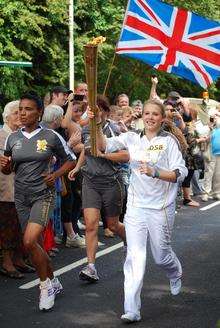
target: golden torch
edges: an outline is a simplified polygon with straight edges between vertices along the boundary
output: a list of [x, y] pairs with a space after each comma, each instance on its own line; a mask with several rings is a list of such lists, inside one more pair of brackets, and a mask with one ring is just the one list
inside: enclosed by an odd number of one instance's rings
[[91, 153], [93, 156], [97, 156], [96, 137], [97, 130], [97, 126], [96, 117], [98, 109], [97, 108], [97, 75], [98, 53], [98, 45], [104, 42], [105, 38], [100, 36], [100, 37], [95, 38], [87, 44], [84, 47], [85, 64], [86, 80], [88, 87], [88, 102], [90, 109], [94, 112], [95, 116], [94, 119], [90, 120], [90, 135], [91, 149]]

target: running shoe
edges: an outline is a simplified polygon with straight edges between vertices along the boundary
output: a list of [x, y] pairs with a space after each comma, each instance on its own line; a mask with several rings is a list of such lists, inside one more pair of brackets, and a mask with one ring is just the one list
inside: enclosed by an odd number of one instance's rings
[[74, 237], [67, 237], [66, 243], [66, 247], [70, 248], [71, 247], [75, 247], [84, 248], [86, 247], [86, 243], [84, 238], [79, 236], [77, 233]]
[[82, 280], [92, 282], [97, 282], [99, 279], [96, 269], [91, 268], [88, 264], [87, 266], [82, 269], [79, 274], [79, 278]]
[[216, 196], [215, 194], [213, 198], [216, 200], [220, 200], [220, 194], [216, 194]]
[[179, 294], [181, 290], [182, 285], [181, 280], [181, 278], [176, 278], [178, 279], [170, 279], [170, 288], [171, 294], [175, 296]]
[[86, 230], [86, 228], [85, 224], [84, 224], [79, 220], [77, 223], [79, 229], [82, 230]]
[[207, 202], [209, 199], [208, 194], [204, 194], [201, 196], [201, 200], [204, 202]]
[[135, 314], [130, 312], [128, 312], [126, 313], [121, 316], [121, 320], [126, 323], [130, 323], [137, 322], [141, 320], [141, 316], [139, 314]]
[[41, 311], [44, 310], [46, 311], [51, 309], [54, 305], [55, 297], [55, 293], [53, 288], [52, 285], [51, 281], [48, 279], [45, 287], [40, 286], [40, 293], [39, 308]]
[[62, 292], [63, 291], [63, 287], [58, 278], [56, 277], [55, 277], [51, 280], [52, 286], [54, 290], [55, 295], [56, 295]]

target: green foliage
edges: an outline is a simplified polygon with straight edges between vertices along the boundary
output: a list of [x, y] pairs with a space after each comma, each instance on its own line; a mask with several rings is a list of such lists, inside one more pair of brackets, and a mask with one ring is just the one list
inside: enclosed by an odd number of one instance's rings
[[43, 95], [49, 86], [54, 84], [67, 83], [68, 73], [67, 65], [68, 61], [68, 3], [64, 1], [54, 0], [43, 1], [37, 0], [0, 0], [0, 56], [1, 60], [18, 61], [33, 61], [33, 69], [0, 67], [0, 93], [4, 95], [3, 99], [6, 100], [18, 98], [21, 93], [28, 89], [34, 89]]
[[[63, 84], [68, 85], [68, 0], [0, 0], [0, 60], [14, 60], [33, 61], [33, 68], [18, 68], [0, 67], [0, 94], [3, 95], [0, 101], [3, 105], [6, 101], [18, 98], [21, 93], [30, 88], [35, 90], [43, 96], [52, 85]], [[103, 92], [109, 71], [111, 67], [115, 51], [115, 47], [120, 35], [127, 0], [74, 0], [74, 9], [75, 22], [74, 31], [75, 59], [75, 80], [85, 80], [84, 68], [83, 47], [92, 37], [101, 35], [107, 37], [106, 41], [100, 48], [98, 74], [99, 72], [98, 87], [99, 93]], [[154, 70], [141, 62], [116, 55], [107, 91], [107, 94], [113, 102], [117, 94], [124, 92], [128, 93], [132, 100], [138, 98], [144, 100], [149, 96], [150, 84], [150, 77]], [[157, 72], [160, 81], [158, 89], [160, 94], [165, 94], [173, 88], [184, 95], [197, 97], [201, 95], [202, 89], [186, 80], [161, 72]], [[213, 0], [166, 0], [172, 4], [192, 10], [197, 13], [216, 20], [220, 20], [220, 8], [219, 1]], [[214, 84], [209, 90], [212, 97], [217, 96], [217, 89]]]

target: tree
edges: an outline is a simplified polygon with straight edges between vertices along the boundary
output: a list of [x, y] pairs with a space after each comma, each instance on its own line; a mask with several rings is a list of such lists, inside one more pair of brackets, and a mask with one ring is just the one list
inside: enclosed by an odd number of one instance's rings
[[56, 0], [41, 1], [39, 0], [1, 0], [0, 7], [0, 58], [3, 60], [28, 60], [33, 62], [33, 69], [14, 68], [4, 67], [0, 67], [0, 79], [1, 93], [4, 99], [14, 99], [19, 97], [19, 95], [27, 89], [33, 88], [43, 94], [48, 87], [48, 85], [56, 83], [65, 83], [67, 79], [68, 69], [66, 69], [68, 60], [68, 3], [63, 1], [61, 6], [60, 1]]
[[[3, 105], [6, 101], [16, 99], [27, 89], [33, 89], [43, 96], [52, 86], [60, 84], [68, 85], [68, 0], [0, 0], [0, 60], [27, 60], [33, 62], [33, 69], [0, 67], [0, 101]], [[98, 91], [102, 94], [115, 52], [115, 47], [119, 38], [126, 6], [128, 0], [74, 0], [75, 10], [75, 64], [76, 80], [85, 80], [83, 46], [94, 36], [104, 36], [108, 39], [100, 48], [98, 74], [99, 72]], [[107, 94], [113, 102], [120, 92], [127, 92], [131, 98], [145, 100], [149, 94], [151, 74], [156, 72], [151, 68], [141, 62], [116, 55]], [[184, 95], [197, 97], [201, 95], [202, 89], [186, 80], [161, 72], [157, 72], [160, 82], [158, 89], [160, 93], [166, 93], [172, 89], [179, 91]], [[172, 4], [192, 10], [197, 13], [213, 19], [220, 19], [218, 0], [165, 0]], [[212, 98], [217, 95], [216, 87], [212, 86], [210, 90]]]

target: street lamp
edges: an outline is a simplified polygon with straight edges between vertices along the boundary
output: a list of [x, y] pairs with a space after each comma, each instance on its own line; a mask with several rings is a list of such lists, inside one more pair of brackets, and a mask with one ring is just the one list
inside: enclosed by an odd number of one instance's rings
[[69, 0], [69, 88], [70, 90], [74, 90], [74, 2], [73, 0]]

